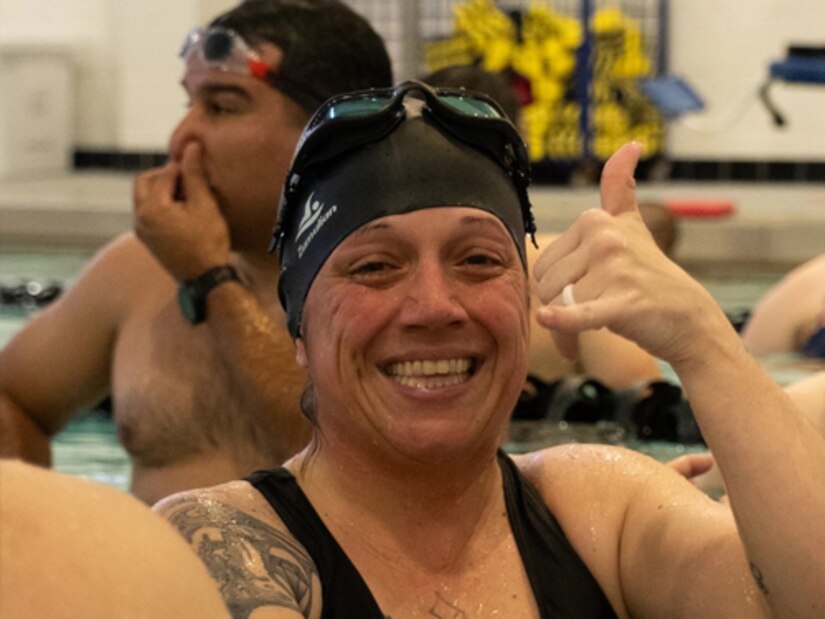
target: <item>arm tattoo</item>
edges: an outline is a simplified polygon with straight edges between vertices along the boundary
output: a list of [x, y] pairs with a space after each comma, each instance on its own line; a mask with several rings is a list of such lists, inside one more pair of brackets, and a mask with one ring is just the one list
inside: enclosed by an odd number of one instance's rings
[[195, 550], [219, 586], [222, 595], [234, 619], [246, 619], [259, 607], [274, 606], [296, 610], [306, 616], [317, 602], [313, 602], [313, 586], [317, 581], [317, 572], [311, 559], [306, 552], [288, 533], [280, 531], [229, 505], [216, 501], [184, 497], [164, 508], [164, 516], [176, 527]]
[[751, 573], [759, 589], [763, 594], [768, 595], [769, 591], [765, 582], [764, 577], [761, 571], [758, 566], [754, 563], [750, 561], [749, 565]]

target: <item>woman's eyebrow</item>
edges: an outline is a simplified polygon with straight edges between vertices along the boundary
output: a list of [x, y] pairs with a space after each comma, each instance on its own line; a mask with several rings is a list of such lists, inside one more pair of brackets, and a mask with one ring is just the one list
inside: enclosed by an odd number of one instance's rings
[[509, 235], [502, 224], [496, 219], [470, 215], [461, 218], [461, 224], [465, 226], [479, 226], [496, 232], [497, 234], [505, 236], [509, 238]]
[[390, 223], [383, 221], [377, 221], [366, 224], [352, 233], [352, 237], [358, 237], [367, 236], [373, 233], [390, 229], [392, 228]]

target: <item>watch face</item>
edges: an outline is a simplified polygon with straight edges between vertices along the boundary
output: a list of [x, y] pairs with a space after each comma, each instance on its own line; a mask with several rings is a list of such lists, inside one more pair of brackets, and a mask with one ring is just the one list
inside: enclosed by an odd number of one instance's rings
[[194, 301], [189, 287], [185, 285], [180, 285], [178, 292], [178, 300], [180, 309], [183, 315], [189, 322], [194, 324], [197, 320], [197, 313]]

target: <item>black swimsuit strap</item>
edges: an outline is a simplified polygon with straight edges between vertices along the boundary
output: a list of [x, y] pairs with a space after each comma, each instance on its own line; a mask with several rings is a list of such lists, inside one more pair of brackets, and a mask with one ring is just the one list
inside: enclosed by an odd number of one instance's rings
[[535, 488], [520, 472], [512, 459], [500, 451], [498, 459], [502, 474], [508, 518], [540, 612], [541, 619], [616, 619], [615, 614], [600, 587], [569, 542], [557, 521]]
[[385, 619], [363, 578], [331, 534], [291, 473], [283, 467], [271, 470], [255, 472], [246, 478], [255, 488], [259, 490], [284, 522], [289, 530], [312, 558], [318, 571], [322, 589], [322, 619]]

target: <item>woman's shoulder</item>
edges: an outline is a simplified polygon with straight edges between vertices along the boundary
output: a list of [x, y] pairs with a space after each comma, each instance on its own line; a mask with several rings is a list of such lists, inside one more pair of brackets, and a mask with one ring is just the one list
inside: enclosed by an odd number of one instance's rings
[[539, 488], [549, 486], [576, 485], [579, 481], [591, 478], [613, 482], [611, 477], [629, 472], [646, 472], [654, 473], [661, 468], [660, 463], [640, 452], [625, 447], [603, 444], [579, 443], [569, 443], [550, 447], [524, 454], [511, 456], [523, 475]]
[[167, 518], [179, 529], [191, 529], [201, 526], [233, 524], [243, 520], [255, 519], [261, 523], [260, 527], [269, 527], [277, 529], [286, 528], [261, 494], [255, 490], [249, 482], [244, 480], [236, 480], [210, 487], [188, 490], [170, 495], [154, 505], [152, 509]]
[[231, 608], [275, 608], [299, 612], [283, 616], [319, 617], [320, 596], [307, 593], [320, 590], [318, 571], [311, 557], [260, 493], [248, 481], [234, 481], [213, 487], [182, 492], [163, 499], [154, 506], [184, 537], [205, 564], [213, 578], [220, 583], [225, 602]]
[[551, 447], [513, 458], [521, 473], [537, 490], [547, 506], [565, 528], [578, 528], [581, 523], [581, 513], [592, 512], [593, 505], [599, 505], [599, 514], [606, 519], [605, 525], [613, 518], [617, 527], [621, 526], [623, 516], [640, 492], [646, 492], [672, 483], [675, 477], [680, 477], [673, 469], [640, 452], [627, 448], [612, 445], [575, 443]]

